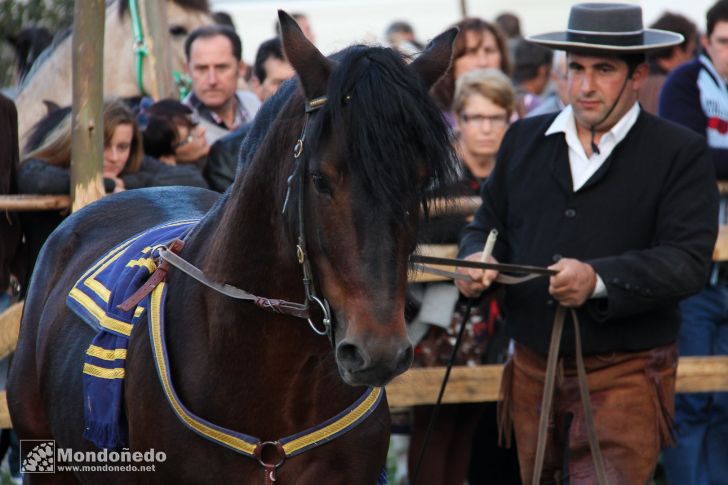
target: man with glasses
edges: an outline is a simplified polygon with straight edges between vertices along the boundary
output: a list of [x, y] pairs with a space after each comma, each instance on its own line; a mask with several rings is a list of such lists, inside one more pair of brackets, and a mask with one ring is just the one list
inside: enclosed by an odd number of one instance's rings
[[[510, 437], [509, 416], [513, 420], [523, 483], [531, 483], [542, 470], [545, 483], [649, 483], [662, 445], [669, 443], [677, 360], [676, 341], [680, 324], [679, 300], [700, 290], [707, 278], [717, 231], [717, 192], [713, 171], [704, 140], [693, 132], [641, 111], [636, 96], [647, 75], [644, 52], [682, 43], [681, 35], [643, 28], [641, 8], [633, 5], [592, 3], [573, 5], [567, 31], [533, 36], [530, 41], [567, 52], [569, 105], [561, 113], [528, 118], [514, 123], [506, 134], [494, 170], [482, 188], [483, 203], [461, 240], [460, 256], [479, 261], [490, 229], [499, 230], [492, 261], [551, 267], [557, 274], [507, 287], [504, 312], [515, 349], [503, 377], [504, 432]], [[583, 352], [576, 354], [576, 332], [568, 314], [556, 366], [550, 369], [554, 384], [552, 410], [540, 424], [549, 343], [559, 305], [576, 311]], [[496, 279], [498, 272], [462, 269], [471, 279], [457, 284], [465, 296], [476, 296]], [[580, 388], [585, 391], [593, 413], [581, 405]], [[586, 377], [578, 378], [577, 363], [584, 363]], [[592, 447], [587, 430], [593, 426], [597, 434]]]

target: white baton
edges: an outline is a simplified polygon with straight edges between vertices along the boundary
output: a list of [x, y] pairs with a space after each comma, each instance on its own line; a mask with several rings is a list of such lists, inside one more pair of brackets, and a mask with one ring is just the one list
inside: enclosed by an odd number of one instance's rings
[[481, 256], [481, 262], [487, 262], [492, 254], [496, 240], [498, 235], [498, 231], [496, 229], [492, 229], [489, 234], [485, 244], [484, 249]]

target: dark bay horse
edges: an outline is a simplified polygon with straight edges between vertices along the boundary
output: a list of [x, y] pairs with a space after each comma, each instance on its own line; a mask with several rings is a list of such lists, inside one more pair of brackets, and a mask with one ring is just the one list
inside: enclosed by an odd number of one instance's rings
[[[97, 449], [83, 438], [84, 404], [81, 374], [85, 354], [95, 332], [67, 308], [64, 300], [79, 276], [110, 249], [143, 229], [179, 219], [202, 218], [187, 238], [180, 256], [204, 272], [207, 277], [262, 296], [302, 303], [307, 298], [296, 248], [304, 238], [321, 307], [330, 305], [333, 343], [312, 331], [305, 319], [265, 311], [254, 304], [223, 296], [173, 267], [167, 276], [164, 310], [169, 372], [179, 399], [191, 412], [218, 426], [272, 441], [324, 423], [358, 400], [369, 386], [381, 386], [408, 368], [413, 354], [403, 319], [409, 255], [415, 247], [418, 220], [429, 191], [451, 177], [454, 160], [449, 132], [427, 90], [449, 67], [454, 30], [441, 35], [409, 66], [391, 49], [355, 45], [327, 59], [305, 38], [292, 18], [280, 12], [284, 50], [299, 75], [264, 106], [242, 150], [249, 164], [219, 201], [213, 192], [188, 188], [147, 189], [112, 195], [67, 218], [44, 246], [31, 284], [8, 388], [8, 399], [14, 426], [21, 439], [54, 439], [57, 446], [83, 452]], [[25, 474], [29, 483], [263, 483], [265, 473], [259, 462], [192, 431], [177, 417], [155, 367], [156, 344], [148, 333], [156, 324], [142, 319], [131, 333], [126, 360], [123, 400], [130, 451], [162, 450], [167, 458], [148, 473]], [[384, 467], [389, 435], [389, 413], [385, 397], [361, 424], [328, 443], [288, 458], [275, 472], [276, 483], [375, 484]], [[270, 465], [282, 458], [275, 443], [264, 450], [263, 461]], [[320, 330], [322, 317], [319, 311], [311, 320]]]

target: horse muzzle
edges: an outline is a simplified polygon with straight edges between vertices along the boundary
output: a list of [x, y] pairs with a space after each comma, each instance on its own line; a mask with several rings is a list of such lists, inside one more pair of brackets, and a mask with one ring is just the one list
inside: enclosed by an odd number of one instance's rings
[[373, 338], [364, 339], [350, 338], [344, 338], [337, 344], [335, 355], [341, 377], [348, 384], [354, 386], [383, 386], [410, 367], [413, 357], [413, 348], [408, 338], [404, 337], [391, 337], [385, 340]]

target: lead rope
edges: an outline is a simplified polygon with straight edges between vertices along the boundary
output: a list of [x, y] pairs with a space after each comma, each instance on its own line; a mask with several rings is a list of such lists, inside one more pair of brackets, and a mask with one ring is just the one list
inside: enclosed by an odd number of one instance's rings
[[414, 474], [412, 478], [411, 485], [416, 485], [418, 476], [428, 443], [442, 404], [442, 400], [457, 353], [459, 349], [463, 334], [471, 312], [476, 300], [470, 297], [467, 303], [454, 345], [447, 365], [446, 370], [432, 415], [430, 418], [423, 443], [419, 455]]
[[148, 53], [148, 48], [145, 41], [137, 0], [129, 0], [129, 9], [133, 35], [134, 43], [133, 47], [136, 58], [135, 69], [137, 84], [142, 96], [146, 95], [143, 84], [143, 59]]
[[[476, 303], [476, 298], [469, 298], [467, 302], [460, 326], [446, 369], [445, 375], [442, 382], [434, 409], [429, 421], [425, 436], [412, 480], [412, 485], [416, 485], [417, 479], [429, 440], [441, 407], [445, 389], [461, 343], [463, 333], [469, 319], [472, 308]], [[498, 230], [492, 229], [490, 232], [481, 255], [481, 262], [486, 263], [492, 254], [498, 234]]]
[[[555, 384], [556, 367], [566, 311], [565, 307], [559, 305], [556, 311], [548, 354], [538, 431], [537, 445], [532, 485], [539, 485], [541, 477], [545, 455], [549, 421], [551, 417], [551, 409]], [[583, 358], [580, 332], [578, 318], [575, 310], [571, 308], [576, 344], [576, 359], [579, 390], [584, 411], [587, 434], [597, 478], [598, 485], [608, 485], [605, 468], [594, 423], [589, 394], [588, 383]]]

